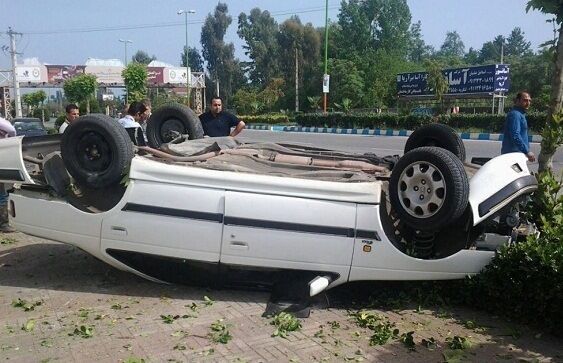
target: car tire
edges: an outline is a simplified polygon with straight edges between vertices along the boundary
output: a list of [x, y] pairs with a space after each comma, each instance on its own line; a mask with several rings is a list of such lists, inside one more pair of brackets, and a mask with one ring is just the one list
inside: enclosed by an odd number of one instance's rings
[[410, 151], [403, 156], [394, 167], [389, 183], [390, 203], [402, 222], [415, 229], [425, 231], [435, 231], [454, 222], [463, 214], [468, 204], [469, 188], [468, 178], [461, 161], [450, 151], [437, 147], [421, 147]]
[[118, 183], [127, 172], [134, 154], [133, 145], [125, 129], [113, 119], [105, 115], [87, 115], [79, 118], [68, 127], [63, 134], [61, 141], [61, 155], [67, 170], [79, 184], [96, 189], [103, 188]]
[[184, 105], [174, 103], [162, 106], [153, 113], [147, 122], [147, 137], [149, 145], [154, 148], [159, 148], [163, 143], [167, 143], [171, 141], [175, 138], [174, 132], [183, 135], [188, 135], [188, 139], [201, 139], [204, 135], [203, 128], [199, 119], [195, 112]]
[[416, 129], [409, 137], [405, 145], [404, 152], [405, 154], [414, 149], [425, 146], [434, 146], [446, 149], [451, 152], [463, 162], [466, 160], [466, 152], [464, 144], [462, 140], [455, 130], [448, 126], [443, 124], [429, 124]]

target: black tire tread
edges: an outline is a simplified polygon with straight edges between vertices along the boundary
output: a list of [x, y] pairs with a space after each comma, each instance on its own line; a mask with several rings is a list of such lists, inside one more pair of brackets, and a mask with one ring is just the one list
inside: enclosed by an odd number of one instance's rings
[[193, 110], [186, 106], [178, 103], [167, 103], [157, 109], [151, 116], [147, 123], [147, 137], [149, 145], [154, 148], [159, 148], [164, 142], [161, 137], [160, 130], [162, 123], [168, 119], [173, 118], [181, 120], [184, 125], [185, 129], [189, 135], [189, 140], [203, 138], [204, 134], [203, 128], [199, 119]]
[[425, 125], [415, 130], [409, 137], [405, 145], [404, 152], [405, 154], [410, 151], [423, 146], [437, 146], [448, 150], [458, 157], [463, 163], [466, 158], [466, 151], [463, 141], [455, 131], [449, 125], [435, 123], [434, 124]]
[[[134, 155], [134, 149], [128, 134], [123, 126], [110, 117], [102, 114], [91, 114], [82, 116], [67, 128], [64, 133], [61, 140], [61, 153], [66, 169], [74, 178], [78, 183], [91, 188], [98, 189], [112, 185], [120, 181], [122, 177], [129, 169], [131, 161]], [[80, 140], [82, 133], [93, 131], [100, 133], [109, 144], [112, 154], [112, 160], [110, 166], [105, 170], [101, 172], [92, 172], [82, 169], [77, 159], [76, 144]]]

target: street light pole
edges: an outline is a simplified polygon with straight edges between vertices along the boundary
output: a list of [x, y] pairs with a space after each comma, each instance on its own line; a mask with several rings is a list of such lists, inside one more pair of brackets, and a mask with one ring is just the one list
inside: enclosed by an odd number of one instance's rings
[[125, 57], [124, 62], [126, 67], [128, 63], [127, 60], [127, 45], [128, 43], [132, 43], [132, 41], [130, 40], [123, 39], [119, 39], [119, 43], [120, 42], [124, 43], [124, 53]]
[[187, 92], [187, 106], [190, 107], [190, 80], [189, 59], [188, 36], [188, 14], [195, 14], [195, 10], [180, 10], [176, 13], [179, 15], [185, 14], [185, 46], [186, 64], [186, 68], [187, 86], [186, 84]]
[[325, 38], [324, 61], [324, 65], [323, 86], [323, 112], [326, 113], [327, 111], [327, 94], [329, 91], [328, 84], [329, 86], [328, 63], [328, 0], [325, 0]]

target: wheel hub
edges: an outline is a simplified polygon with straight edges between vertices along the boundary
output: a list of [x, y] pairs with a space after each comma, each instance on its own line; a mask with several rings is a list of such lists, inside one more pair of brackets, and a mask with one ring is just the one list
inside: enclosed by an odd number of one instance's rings
[[428, 218], [436, 214], [443, 205], [446, 193], [446, 187], [444, 177], [437, 167], [431, 163], [418, 161], [411, 164], [403, 170], [398, 181], [399, 199], [401, 204], [405, 211], [414, 217], [419, 218]]

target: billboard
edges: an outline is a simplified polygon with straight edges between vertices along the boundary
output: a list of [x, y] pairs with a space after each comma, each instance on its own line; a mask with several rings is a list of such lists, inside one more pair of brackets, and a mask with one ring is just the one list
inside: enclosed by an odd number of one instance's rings
[[[448, 81], [449, 87], [446, 95], [457, 95], [502, 92], [508, 92], [510, 88], [509, 69], [509, 65], [499, 64], [492, 65], [449, 69], [441, 71]], [[425, 72], [416, 72], [412, 73], [397, 74], [397, 90], [399, 96], [430, 96], [434, 94], [434, 90], [430, 88], [427, 82], [428, 74]]]
[[63, 83], [67, 79], [71, 78], [79, 74], [83, 74], [85, 70], [85, 66], [79, 65], [46, 65], [47, 71], [48, 82], [54, 84], [59, 83]]
[[164, 67], [147, 67], [147, 82], [150, 84], [160, 84], [164, 83]]
[[173, 67], [171, 68], [165, 68], [164, 75], [164, 83], [178, 84], [182, 84], [186, 85], [188, 76], [186, 67]]
[[36, 83], [43, 82], [46, 80], [42, 78], [42, 66], [17, 66], [16, 69], [17, 80], [20, 82], [31, 82]]
[[95, 75], [97, 80], [98, 84], [123, 84], [123, 80], [121, 74], [125, 67], [115, 66], [85, 66], [85, 73]]

